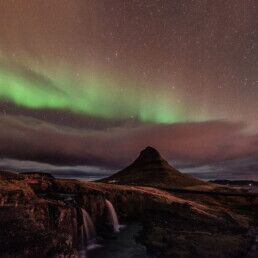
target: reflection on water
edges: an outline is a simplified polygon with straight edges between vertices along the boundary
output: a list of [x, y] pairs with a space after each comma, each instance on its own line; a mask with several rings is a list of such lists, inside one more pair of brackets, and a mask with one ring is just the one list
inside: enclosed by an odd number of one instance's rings
[[253, 243], [246, 257], [247, 258], [257, 258], [258, 256], [258, 228], [254, 229], [251, 229], [249, 232], [250, 235], [254, 237]]
[[115, 238], [109, 239], [105, 239], [103, 247], [89, 252], [88, 255], [89, 258], [144, 258], [148, 258], [147, 254], [146, 253], [146, 248], [142, 245], [138, 244], [135, 240], [135, 237], [141, 229], [141, 226], [136, 224], [133, 224], [129, 225], [118, 233]]

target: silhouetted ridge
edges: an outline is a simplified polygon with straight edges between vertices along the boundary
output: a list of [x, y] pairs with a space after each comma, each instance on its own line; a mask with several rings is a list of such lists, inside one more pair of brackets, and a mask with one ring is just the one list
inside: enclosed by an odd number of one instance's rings
[[141, 151], [139, 156], [138, 157], [134, 162], [133, 164], [143, 163], [150, 162], [159, 161], [163, 160], [160, 154], [155, 148], [148, 146], [148, 147]]
[[170, 165], [166, 160], [164, 160], [160, 154], [155, 148], [148, 146], [140, 152], [140, 154], [136, 160], [130, 165], [124, 169], [107, 178], [99, 181], [122, 184], [136, 185], [149, 186], [167, 188], [177, 188], [208, 184], [209, 183], [204, 182], [189, 175], [184, 174], [180, 172], [175, 168]]

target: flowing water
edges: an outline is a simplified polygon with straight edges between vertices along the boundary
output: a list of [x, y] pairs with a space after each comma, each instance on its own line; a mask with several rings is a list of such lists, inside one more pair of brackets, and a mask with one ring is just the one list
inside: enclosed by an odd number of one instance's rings
[[105, 200], [107, 208], [108, 208], [109, 215], [110, 221], [113, 226], [114, 232], [119, 232], [121, 227], [122, 227], [119, 223], [119, 222], [116, 211], [115, 210], [113, 205], [109, 200]]
[[96, 234], [94, 225], [91, 218], [90, 217], [88, 213], [85, 209], [81, 208], [81, 210], [83, 218], [83, 228], [86, 234], [86, 237], [87, 241], [90, 241], [95, 239], [96, 238]]
[[[93, 221], [88, 213], [85, 209], [81, 208], [81, 209], [83, 224], [79, 230], [80, 230], [80, 249], [79, 254], [80, 258], [84, 258], [87, 256], [88, 258], [88, 252], [86, 251], [94, 250], [100, 247], [102, 247], [96, 243], [96, 233]], [[118, 217], [113, 205], [110, 201], [106, 200], [105, 199], [106, 207], [107, 205], [110, 221], [111, 225], [112, 224], [114, 232], [120, 232], [121, 225], [119, 223]]]
[[87, 251], [85, 250], [80, 250], [79, 253], [78, 257], [75, 258], [87, 258]]
[[101, 247], [101, 246], [97, 244], [96, 239], [96, 233], [94, 224], [91, 218], [88, 213], [85, 209], [81, 208], [82, 215], [83, 221], [83, 226], [81, 229], [81, 238], [82, 250], [90, 250], [95, 249]]
[[77, 218], [77, 212], [76, 208], [73, 208], [72, 211], [72, 235], [73, 243], [73, 247], [77, 247], [78, 245], [78, 233]]
[[247, 258], [257, 258], [258, 256], [258, 228], [250, 230], [251, 231], [251, 235], [255, 238], [254, 239], [253, 243], [246, 257]]
[[[136, 242], [135, 237], [135, 236], [139, 234], [139, 232], [142, 228], [140, 225], [136, 224], [130, 224], [125, 228], [118, 233], [114, 235], [114, 237], [107, 239], [104, 240], [104, 243], [102, 248], [91, 251], [88, 255], [88, 258], [148, 258], [145, 246], [142, 245]], [[156, 257], [151, 257], [154, 258]]]
[[5, 204], [5, 199], [4, 195], [1, 199], [1, 206], [4, 206]]

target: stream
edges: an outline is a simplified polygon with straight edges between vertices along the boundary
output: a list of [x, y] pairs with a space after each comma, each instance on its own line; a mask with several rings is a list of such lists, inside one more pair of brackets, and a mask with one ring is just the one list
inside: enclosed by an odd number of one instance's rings
[[253, 242], [253, 243], [246, 257], [247, 258], [257, 258], [258, 256], [258, 228], [254, 229], [249, 231], [251, 231], [250, 234], [256, 237], [254, 239]]
[[98, 249], [93, 250], [88, 253], [87, 257], [92, 258], [100, 258], [98, 257], [105, 258], [146, 258], [150, 257], [146, 255], [146, 249], [143, 245], [139, 244], [135, 241], [135, 237], [141, 229], [141, 226], [137, 224], [130, 224], [132, 225], [128, 225], [118, 233], [116, 233], [116, 237], [111, 239], [105, 239], [105, 241], [103, 247]]

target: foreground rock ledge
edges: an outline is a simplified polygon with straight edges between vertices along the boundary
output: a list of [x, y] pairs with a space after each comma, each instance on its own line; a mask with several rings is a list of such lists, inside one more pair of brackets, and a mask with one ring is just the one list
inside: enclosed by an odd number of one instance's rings
[[72, 216], [72, 207], [85, 207], [95, 223], [97, 234], [103, 238], [105, 244], [105, 238], [109, 237], [106, 219], [106, 212], [105, 199], [110, 200], [115, 207], [122, 222], [128, 224], [136, 221], [143, 226], [140, 234], [136, 237], [138, 242], [146, 246], [148, 254], [154, 257], [243, 257], [248, 253], [252, 243], [252, 236], [248, 233], [250, 229], [256, 226], [258, 197], [192, 195], [188, 193], [172, 193], [152, 187], [88, 182], [81, 182], [74, 180], [61, 180], [46, 176], [39, 178], [35, 177], [31, 178], [20, 175], [2, 173], [0, 184], [0, 201], [1, 205], [0, 214], [0, 247], [3, 257], [55, 257], [59, 254], [71, 255], [76, 254], [76, 250], [73, 237]]

